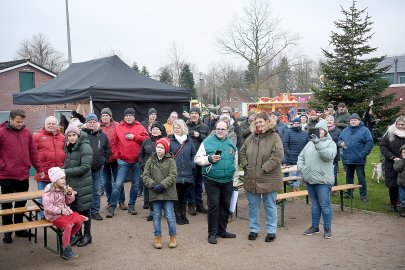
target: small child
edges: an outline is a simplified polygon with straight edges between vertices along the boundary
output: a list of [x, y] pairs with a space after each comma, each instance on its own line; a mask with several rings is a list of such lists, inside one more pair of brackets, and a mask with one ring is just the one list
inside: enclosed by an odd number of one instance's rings
[[153, 222], [155, 239], [154, 240], [154, 246], [157, 250], [162, 248], [162, 236], [161, 227], [162, 209], [163, 211], [168, 224], [170, 238], [169, 247], [173, 248], [177, 247], [176, 234], [176, 225], [173, 207], [174, 203], [177, 199], [176, 183], [177, 169], [173, 154], [168, 152], [169, 146], [169, 139], [165, 137], [156, 141], [156, 150], [146, 162], [142, 178], [145, 186], [149, 189], [149, 200], [153, 207]]
[[399, 188], [400, 205], [401, 209], [399, 214], [401, 217], [405, 217], [405, 145], [403, 145], [400, 149], [400, 158], [395, 158], [394, 161], [394, 170], [398, 172], [397, 180], [397, 184]]
[[73, 212], [68, 205], [76, 199], [72, 188], [66, 185], [66, 176], [63, 169], [57, 167], [53, 167], [48, 170], [49, 177], [52, 183], [47, 185], [42, 196], [45, 218], [50, 221], [59, 229], [63, 230], [63, 251], [62, 258], [69, 260], [72, 259], [78, 258], [78, 255], [72, 251], [70, 244], [71, 235], [75, 235], [80, 229], [84, 221], [88, 220], [88, 218], [78, 214], [77, 212]]

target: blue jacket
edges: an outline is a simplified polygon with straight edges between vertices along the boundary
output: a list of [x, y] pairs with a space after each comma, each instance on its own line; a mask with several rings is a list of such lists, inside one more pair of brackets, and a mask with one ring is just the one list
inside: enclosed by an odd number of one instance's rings
[[[336, 127], [334, 127], [334, 129], [330, 131], [329, 130], [329, 134], [334, 142], [336, 143], [334, 144], [338, 145], [338, 140], [341, 133], [340, 129], [339, 129]], [[334, 162], [338, 162], [340, 159], [340, 153], [341, 152], [337, 151], [337, 153], [334, 159]], [[338, 146], [337, 145], [337, 150], [338, 150]]]
[[339, 137], [338, 142], [338, 146], [342, 147], [340, 146], [344, 141], [347, 147], [348, 148], [343, 148], [342, 161], [345, 164], [365, 164], [367, 155], [369, 155], [374, 145], [373, 139], [369, 129], [364, 127], [361, 122], [359, 126], [349, 126], [344, 129]]
[[298, 129], [293, 129], [291, 128], [287, 130], [282, 139], [284, 149], [285, 159], [286, 164], [290, 165], [294, 165], [297, 164], [298, 156], [301, 152], [309, 140], [308, 139], [308, 134], [300, 128]]
[[279, 135], [282, 140], [284, 136], [288, 129], [288, 126], [283, 122], [278, 119], [277, 122], [276, 126], [277, 132]]
[[190, 136], [187, 134], [187, 139], [184, 141], [184, 145], [182, 149], [177, 153], [177, 151], [180, 149], [181, 145], [174, 136], [171, 137], [169, 150], [173, 155], [178, 154], [175, 158], [177, 170], [177, 176], [176, 183], [183, 184], [188, 183], [193, 184], [194, 182], [193, 171], [195, 167], [194, 158], [196, 151], [194, 144]]

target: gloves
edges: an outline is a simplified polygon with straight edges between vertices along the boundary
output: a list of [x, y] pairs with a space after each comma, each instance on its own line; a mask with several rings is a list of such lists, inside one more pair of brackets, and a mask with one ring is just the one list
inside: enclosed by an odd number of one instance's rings
[[320, 142], [320, 140], [315, 134], [311, 134], [310, 137], [310, 141], [312, 141], [315, 145]]
[[164, 185], [162, 185], [158, 183], [157, 184], [153, 184], [152, 187], [153, 191], [157, 193], [163, 193], [165, 190], [163, 186]]

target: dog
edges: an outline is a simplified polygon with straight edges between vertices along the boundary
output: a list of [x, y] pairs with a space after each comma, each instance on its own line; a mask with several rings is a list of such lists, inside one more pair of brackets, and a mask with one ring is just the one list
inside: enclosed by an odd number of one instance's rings
[[382, 163], [380, 162], [378, 163], [372, 162], [373, 168], [372, 180], [374, 180], [375, 176], [377, 179], [377, 183], [380, 183], [380, 178], [384, 180], [382, 172]]

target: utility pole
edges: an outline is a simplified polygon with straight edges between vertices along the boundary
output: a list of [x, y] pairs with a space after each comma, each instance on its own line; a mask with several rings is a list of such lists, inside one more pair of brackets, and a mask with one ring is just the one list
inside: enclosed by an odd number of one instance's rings
[[68, 6], [68, 0], [65, 0], [66, 8], [66, 14], [67, 28], [67, 32], [68, 48], [68, 55], [69, 67], [72, 63], [71, 46], [70, 33], [69, 15]]

